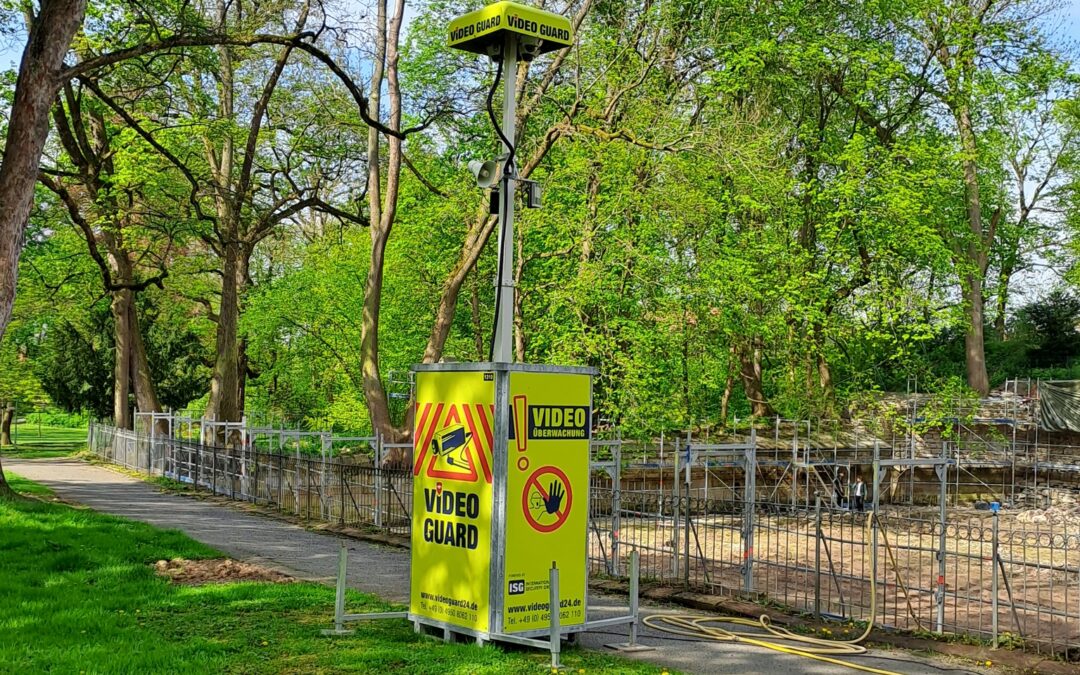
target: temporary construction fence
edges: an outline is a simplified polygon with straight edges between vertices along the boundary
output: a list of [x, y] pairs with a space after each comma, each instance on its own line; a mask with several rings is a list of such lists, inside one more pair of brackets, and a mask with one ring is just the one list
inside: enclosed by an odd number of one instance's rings
[[[209, 490], [215, 494], [271, 507], [284, 514], [356, 527], [371, 526], [393, 533], [407, 534], [410, 528], [409, 517], [412, 491], [412, 477], [410, 471], [384, 468], [376, 455], [375, 462], [362, 457], [347, 460], [287, 451], [263, 451], [247, 445], [219, 446], [160, 436], [152, 437], [92, 422], [89, 431], [89, 449], [103, 459], [152, 476], [159, 476]], [[393, 449], [391, 444], [376, 443], [376, 454]]]
[[[660, 473], [671, 477], [661, 485], [635, 486], [634, 466], [623, 459], [623, 442], [617, 438], [593, 441], [589, 502], [589, 564], [592, 574], [620, 578], [628, 575], [630, 553], [638, 551], [643, 582], [687, 587], [781, 604], [793, 609], [847, 622], [870, 620], [887, 628], [964, 634], [1075, 658], [1080, 652], [1080, 519], [1030, 526], [1003, 512], [950, 507], [944, 493], [935, 507], [875, 505], [875, 488], [863, 513], [842, 507], [829, 493], [816, 489], [809, 509], [802, 499], [778, 498], [755, 484], [769, 458], [758, 458], [754, 442], [728, 445], [698, 443], [668, 455]], [[94, 423], [90, 430], [90, 449], [101, 457], [136, 470], [198, 486], [227, 497], [266, 505], [283, 513], [328, 522], [408, 534], [412, 481], [411, 471], [383, 468], [381, 460], [390, 451], [406, 449], [373, 439], [373, 461], [258, 449], [249, 445], [222, 447], [164, 437], [154, 438]], [[702, 488], [702, 475], [723, 472], [723, 487]], [[871, 598], [871, 577], [876, 581], [876, 596]], [[935, 470], [948, 468], [943, 458]]]

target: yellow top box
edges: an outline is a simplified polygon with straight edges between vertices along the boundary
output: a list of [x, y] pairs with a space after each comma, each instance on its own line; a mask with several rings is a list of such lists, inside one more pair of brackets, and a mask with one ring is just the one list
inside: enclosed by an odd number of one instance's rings
[[572, 44], [572, 29], [570, 21], [565, 17], [549, 12], [509, 1], [494, 3], [454, 19], [449, 26], [449, 47], [484, 54], [489, 44], [504, 39], [507, 32], [541, 39], [539, 53], [557, 50]]

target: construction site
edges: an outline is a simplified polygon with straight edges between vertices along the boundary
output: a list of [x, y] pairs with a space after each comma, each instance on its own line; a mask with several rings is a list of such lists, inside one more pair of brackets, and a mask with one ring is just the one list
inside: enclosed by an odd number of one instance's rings
[[[642, 584], [675, 586], [770, 603], [838, 622], [837, 635], [869, 620], [884, 628], [963, 636], [1071, 659], [1080, 658], [1080, 463], [1080, 419], [1073, 405], [1080, 397], [1078, 383], [1013, 381], [987, 399], [950, 405], [918, 393], [884, 398], [875, 415], [853, 420], [732, 420], [726, 425], [639, 440], [623, 438], [618, 429], [596, 429], [592, 443], [588, 563], [594, 577], [626, 578], [631, 551], [639, 552]], [[107, 460], [312, 520], [408, 535], [413, 473], [394, 461], [412, 451], [410, 444], [390, 444], [379, 438], [240, 424], [220, 425], [190, 416], [138, 413], [135, 432], [96, 424], [90, 430], [90, 449]]]

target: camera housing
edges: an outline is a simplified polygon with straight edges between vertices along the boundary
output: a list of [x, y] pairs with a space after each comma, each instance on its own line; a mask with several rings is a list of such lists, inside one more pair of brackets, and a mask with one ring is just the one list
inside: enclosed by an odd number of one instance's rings
[[519, 39], [519, 58], [524, 61], [530, 62], [536, 58], [541, 52], [541, 48], [543, 44], [542, 40], [533, 36], [522, 35]]

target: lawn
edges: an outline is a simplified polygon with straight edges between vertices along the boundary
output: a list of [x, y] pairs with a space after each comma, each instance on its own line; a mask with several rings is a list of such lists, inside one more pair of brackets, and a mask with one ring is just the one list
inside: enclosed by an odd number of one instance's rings
[[24, 458], [67, 456], [86, 447], [87, 432], [86, 428], [73, 428], [27, 423], [12, 428], [12, 439], [15, 445], [3, 447], [3, 455]]
[[[150, 565], [159, 559], [220, 557], [218, 553], [180, 533], [47, 501], [50, 493], [41, 486], [9, 474], [14, 489], [39, 498], [0, 502], [0, 599], [0, 670], [7, 672], [134, 673], [193, 672], [279, 673], [284, 672], [549, 673], [547, 653], [447, 644], [415, 635], [404, 620], [387, 620], [357, 624], [355, 636], [327, 638], [319, 634], [331, 622], [333, 589], [315, 584], [238, 583], [182, 587], [156, 576]], [[660, 673], [656, 667], [625, 661], [612, 656], [573, 649], [564, 653], [563, 661], [570, 673]], [[386, 611], [394, 608], [367, 594], [349, 593], [348, 611]]]

